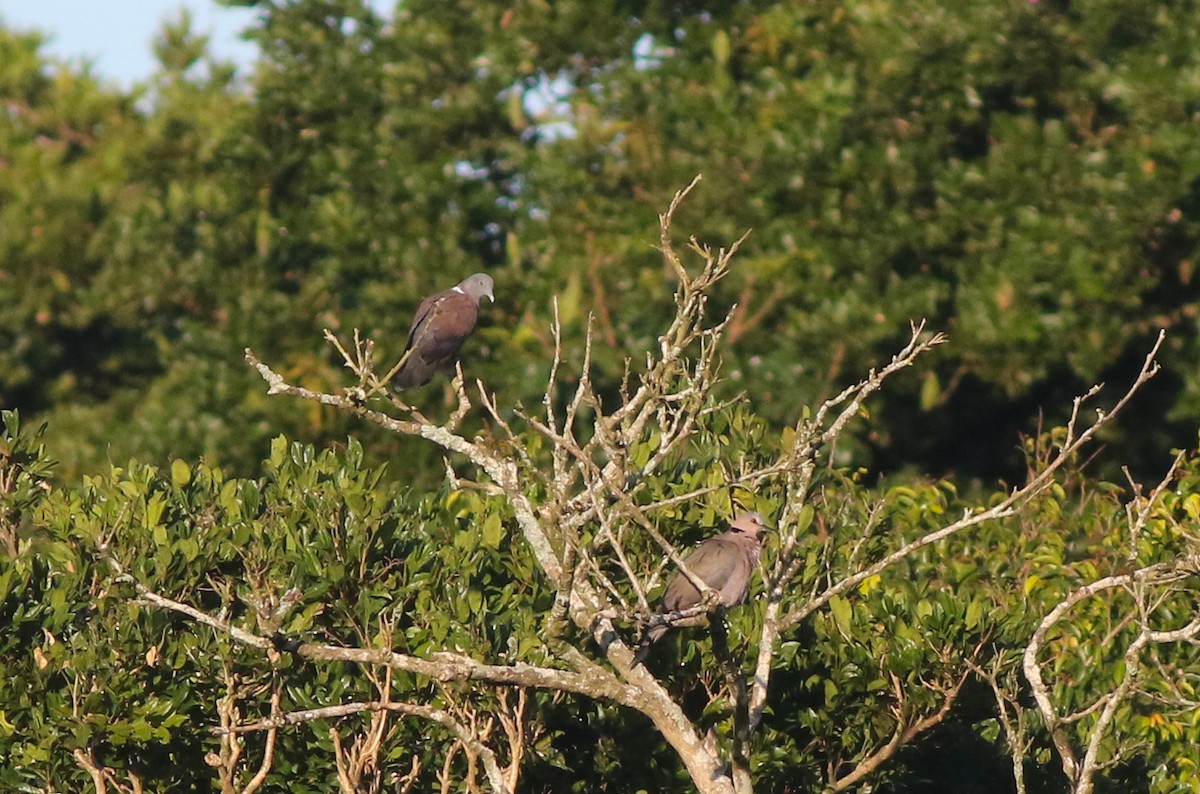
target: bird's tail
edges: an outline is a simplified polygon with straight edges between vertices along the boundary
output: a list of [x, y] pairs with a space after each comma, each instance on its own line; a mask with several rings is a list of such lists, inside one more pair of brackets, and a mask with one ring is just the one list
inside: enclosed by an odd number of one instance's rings
[[392, 381], [393, 386], [397, 391], [421, 386], [427, 383], [432, 379], [434, 371], [414, 355], [409, 358], [394, 377]]
[[668, 626], [664, 625], [657, 625], [652, 627], [645, 632], [638, 648], [631, 663], [631, 667], [636, 667], [643, 663], [645, 659], [648, 655], [652, 645], [656, 642], [666, 633]]

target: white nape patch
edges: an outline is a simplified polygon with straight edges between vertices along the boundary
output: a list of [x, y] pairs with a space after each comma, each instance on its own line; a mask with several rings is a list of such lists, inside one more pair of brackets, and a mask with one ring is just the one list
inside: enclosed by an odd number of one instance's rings
[[457, 285], [452, 288], [452, 291], [462, 294], [466, 294], [464, 290], [459, 286]]

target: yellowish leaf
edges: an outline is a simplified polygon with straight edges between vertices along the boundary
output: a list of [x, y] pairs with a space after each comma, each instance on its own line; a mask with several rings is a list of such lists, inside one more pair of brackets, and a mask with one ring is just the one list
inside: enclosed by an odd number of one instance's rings
[[879, 588], [882, 580], [881, 576], [877, 574], [867, 578], [860, 584], [858, 589], [861, 594], [866, 595]]

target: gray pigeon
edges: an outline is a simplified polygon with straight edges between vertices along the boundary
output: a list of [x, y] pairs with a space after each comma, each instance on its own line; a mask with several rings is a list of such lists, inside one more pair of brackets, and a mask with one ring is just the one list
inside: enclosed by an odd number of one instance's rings
[[[744, 602], [748, 594], [750, 581], [759, 557], [761, 546], [760, 532], [769, 529], [757, 512], [742, 512], [735, 517], [727, 531], [703, 542], [684, 558], [684, 563], [690, 571], [708, 586], [719, 593], [719, 603], [725, 607], [732, 607]], [[701, 603], [701, 593], [680, 570], [671, 579], [663, 596], [659, 615], [691, 608]], [[667, 623], [651, 626], [646, 632], [632, 663], [635, 667], [645, 659], [652, 644], [665, 635], [670, 627]]]
[[475, 273], [455, 286], [425, 298], [420, 303], [411, 325], [406, 347], [407, 359], [392, 381], [397, 391], [427, 384], [437, 372], [455, 361], [465, 340], [475, 329], [480, 301], [484, 296], [494, 302], [493, 279], [485, 273]]

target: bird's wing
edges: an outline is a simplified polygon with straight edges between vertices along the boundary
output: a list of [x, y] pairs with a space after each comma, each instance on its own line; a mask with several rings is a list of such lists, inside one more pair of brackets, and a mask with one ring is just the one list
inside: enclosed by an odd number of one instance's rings
[[411, 324], [405, 348], [406, 351], [412, 348], [415, 341], [421, 336], [433, 310], [446, 295], [448, 291], [444, 291], [425, 297], [419, 304]]
[[477, 317], [477, 305], [471, 297], [460, 292], [449, 290], [427, 298], [420, 305], [409, 334], [406, 350], [415, 348], [415, 352], [426, 362], [433, 363], [451, 358], [459, 351], [465, 338], [473, 331]]
[[[705, 541], [683, 560], [686, 567], [710, 588], [720, 591], [729, 579], [744, 553], [736, 542], [722, 537], [714, 537]], [[700, 593], [686, 576], [681, 571], [676, 573], [669, 585], [663, 599], [664, 605], [671, 610], [686, 609], [699, 603]]]

